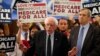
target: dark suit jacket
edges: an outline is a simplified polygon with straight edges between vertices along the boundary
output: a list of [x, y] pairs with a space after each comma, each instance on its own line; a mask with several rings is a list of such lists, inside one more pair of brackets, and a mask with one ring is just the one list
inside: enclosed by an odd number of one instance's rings
[[[26, 56], [33, 56], [34, 52], [36, 56], [45, 56], [46, 40], [46, 31], [41, 31], [37, 32], [34, 36], [34, 41], [33, 39], [34, 42], [32, 47], [27, 51]], [[66, 37], [66, 36], [59, 32], [55, 31], [54, 34], [54, 39], [53, 52], [53, 56], [66, 56], [68, 54], [69, 46], [68, 41]]]
[[[89, 29], [86, 35], [83, 45], [82, 51], [81, 52], [81, 56], [100, 56], [100, 29], [95, 27], [96, 26], [90, 25]], [[77, 27], [76, 27], [72, 29], [69, 41], [70, 43], [70, 47], [72, 48], [77, 45], [77, 42], [79, 30], [80, 26], [79, 26]]]

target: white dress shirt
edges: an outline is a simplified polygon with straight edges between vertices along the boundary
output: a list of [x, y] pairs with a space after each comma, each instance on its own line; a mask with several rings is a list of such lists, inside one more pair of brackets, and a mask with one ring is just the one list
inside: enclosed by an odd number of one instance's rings
[[[54, 31], [51, 35], [50, 33], [51, 45], [51, 55], [53, 53], [53, 49], [54, 41]], [[47, 56], [47, 47], [48, 43], [47, 45], [48, 39], [49, 34], [47, 32], [46, 37], [46, 56]]]

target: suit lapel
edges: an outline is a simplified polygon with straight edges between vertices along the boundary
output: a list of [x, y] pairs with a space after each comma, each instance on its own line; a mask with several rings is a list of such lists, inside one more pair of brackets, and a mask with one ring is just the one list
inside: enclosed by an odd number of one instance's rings
[[91, 37], [93, 29], [92, 31], [92, 26], [91, 24], [87, 32], [83, 45], [83, 48], [85, 48], [90, 40], [91, 40], [92, 37]]
[[54, 34], [54, 40], [53, 51], [54, 53], [55, 49], [59, 46], [59, 37], [61, 37], [57, 35], [59, 35], [56, 31]]
[[71, 41], [74, 41], [72, 47], [77, 45], [77, 41], [79, 32], [80, 26], [79, 26], [75, 29], [77, 30], [74, 30], [73, 40]]

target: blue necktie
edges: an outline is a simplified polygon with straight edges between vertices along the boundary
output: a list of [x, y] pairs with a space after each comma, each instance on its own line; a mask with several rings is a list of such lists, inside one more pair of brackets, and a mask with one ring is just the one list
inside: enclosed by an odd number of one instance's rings
[[77, 44], [77, 56], [81, 56], [82, 44], [83, 37], [84, 31], [84, 27], [81, 27], [79, 32]]
[[28, 33], [25, 33], [25, 40], [27, 40]]

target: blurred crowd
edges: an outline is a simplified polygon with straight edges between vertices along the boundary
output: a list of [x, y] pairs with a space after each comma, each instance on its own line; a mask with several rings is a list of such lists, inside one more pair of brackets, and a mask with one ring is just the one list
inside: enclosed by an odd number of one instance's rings
[[[29, 49], [33, 46], [34, 42], [33, 40], [35, 39], [33, 37], [35, 33], [39, 31], [47, 29], [44, 27], [46, 26], [44, 22], [40, 23], [20, 23], [22, 22], [18, 20], [17, 22], [16, 20], [16, 24], [15, 27], [17, 28], [17, 32], [16, 32], [12, 35], [16, 35], [16, 43], [14, 52], [5, 52], [0, 50], [1, 54], [0, 52], [0, 56], [7, 56], [5, 55], [10, 56], [26, 56], [26, 54], [28, 50]], [[77, 19], [74, 19], [74, 17], [70, 18], [69, 16], [69, 18], [63, 17], [61, 18], [56, 19], [58, 20], [58, 24], [56, 30], [57, 31], [58, 31], [64, 34], [68, 40], [69, 41], [71, 33], [72, 28], [76, 27], [80, 25], [80, 23], [77, 17]], [[14, 31], [14, 29], [12, 29], [9, 23], [0, 23], [0, 36], [9, 36], [13, 34], [9, 31], [13, 31], [12, 30]], [[94, 26], [99, 28], [100, 31], [100, 15], [96, 15], [95, 17], [90, 19], [89, 22], [90, 24], [94, 25]], [[33, 55], [36, 56], [36, 54]]]

